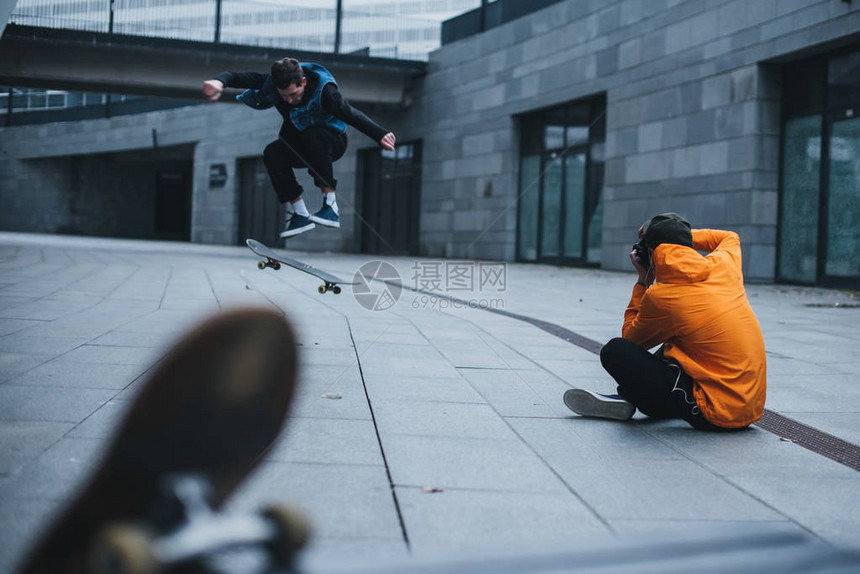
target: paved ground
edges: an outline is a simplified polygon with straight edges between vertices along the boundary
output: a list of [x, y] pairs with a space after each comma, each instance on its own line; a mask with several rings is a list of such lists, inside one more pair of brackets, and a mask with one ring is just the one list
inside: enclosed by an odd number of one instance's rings
[[[374, 282], [369, 292], [318, 295], [314, 278], [290, 269], [258, 271], [254, 256], [244, 248], [0, 233], [0, 533], [0, 571], [6, 571], [91, 469], [139, 383], [171, 342], [199, 319], [222, 309], [245, 305], [275, 306], [296, 324], [301, 343], [301, 389], [285, 437], [231, 503], [234, 510], [257, 507], [267, 501], [289, 498], [307, 510], [318, 533], [306, 559], [352, 556], [397, 557], [504, 544], [556, 543], [708, 525], [771, 526], [801, 531], [832, 544], [860, 549], [860, 473], [757, 427], [729, 436], [695, 432], [682, 422], [635, 419], [631, 424], [582, 419], [566, 410], [560, 396], [572, 386], [611, 392], [614, 386], [592, 352], [518, 319], [404, 289], [390, 309], [371, 311], [365, 305], [389, 306], [384, 284]], [[860, 445], [860, 311], [850, 293], [779, 286], [749, 286], [749, 296], [764, 331], [769, 363], [768, 409]], [[600, 343], [617, 335], [634, 278], [633, 274], [515, 264], [480, 266], [425, 259], [388, 258], [405, 285], [550, 322]], [[349, 279], [373, 257], [306, 253], [303, 260]]]

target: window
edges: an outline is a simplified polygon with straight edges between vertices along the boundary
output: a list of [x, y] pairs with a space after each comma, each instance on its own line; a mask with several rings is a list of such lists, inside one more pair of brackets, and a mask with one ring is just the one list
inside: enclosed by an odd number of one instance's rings
[[524, 115], [519, 118], [521, 138], [518, 213], [517, 258], [523, 261], [540, 261], [564, 264], [599, 264], [601, 257], [602, 225], [602, 199], [605, 127], [605, 96], [594, 98]]
[[860, 118], [856, 117], [860, 111], [860, 49], [854, 49], [817, 57], [788, 65], [783, 69], [783, 137], [781, 155], [780, 207], [777, 277], [781, 281], [860, 288]]

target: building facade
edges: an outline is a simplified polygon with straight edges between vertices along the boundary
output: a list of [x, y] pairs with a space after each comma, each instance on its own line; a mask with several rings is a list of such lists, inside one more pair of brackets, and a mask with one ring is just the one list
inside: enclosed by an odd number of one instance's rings
[[[408, 106], [377, 107], [371, 102], [353, 102], [397, 134], [400, 150], [385, 154], [361, 134], [350, 133], [351, 149], [336, 165], [340, 205], [349, 215], [340, 231], [321, 230], [290, 240], [290, 248], [337, 250], [596, 266], [629, 270], [628, 253], [643, 220], [658, 212], [677, 211], [698, 227], [728, 228], [739, 232], [744, 246], [744, 270], [748, 280], [857, 287], [860, 283], [860, 77], [860, 3], [835, 0], [567, 0], [446, 44], [430, 55], [427, 74], [416, 81]], [[258, 112], [230, 104], [211, 104], [101, 120], [8, 128], [0, 131], [1, 229], [106, 235], [182, 237], [201, 242], [235, 244], [251, 233], [271, 234], [281, 216], [268, 188], [261, 151], [276, 134], [280, 119], [274, 111]], [[120, 222], [124, 203], [142, 213], [141, 196], [145, 196], [149, 219], [131, 234]], [[188, 210], [187, 226], [165, 221], [181, 204]], [[172, 200], [169, 189], [187, 186], [187, 200]], [[141, 159], [139, 176], [129, 183], [127, 166]], [[308, 204], [316, 207], [312, 184], [306, 179]]]

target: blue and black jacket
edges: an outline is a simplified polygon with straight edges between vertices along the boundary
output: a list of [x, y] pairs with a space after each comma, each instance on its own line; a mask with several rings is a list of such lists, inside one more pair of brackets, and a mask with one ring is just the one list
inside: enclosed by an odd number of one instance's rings
[[289, 104], [280, 97], [269, 74], [250, 72], [241, 73], [233, 72], [225, 72], [215, 77], [227, 87], [247, 89], [237, 98], [243, 103], [255, 109], [267, 109], [275, 106], [284, 119], [280, 135], [291, 140], [300, 132], [315, 126], [321, 126], [341, 134], [345, 132], [347, 125], [351, 125], [378, 143], [389, 131], [381, 126], [353, 107], [343, 98], [331, 73], [321, 65], [310, 63], [301, 63], [307, 82], [302, 100], [296, 104]]

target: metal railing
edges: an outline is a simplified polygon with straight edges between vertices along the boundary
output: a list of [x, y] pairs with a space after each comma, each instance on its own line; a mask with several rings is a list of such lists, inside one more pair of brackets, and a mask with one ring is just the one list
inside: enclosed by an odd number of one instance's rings
[[[288, 4], [275, 1], [217, 0], [18, 0], [10, 19], [13, 24], [184, 40], [259, 46], [331, 53], [359, 52], [370, 56], [414, 60], [426, 60], [430, 51], [439, 47], [441, 39], [441, 18], [421, 15], [415, 8], [420, 2], [391, 2], [380, 4], [352, 2], [353, 10], [349, 0], [293, 0]], [[452, 15], [480, 4], [481, 0], [436, 0], [438, 4]]]

